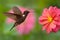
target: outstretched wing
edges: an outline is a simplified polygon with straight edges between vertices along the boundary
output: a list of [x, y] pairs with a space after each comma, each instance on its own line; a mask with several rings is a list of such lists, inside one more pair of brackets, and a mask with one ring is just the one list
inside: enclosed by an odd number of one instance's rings
[[10, 13], [5, 13], [3, 14], [10, 18], [14, 20], [17, 20], [17, 18], [14, 14]]
[[18, 7], [13, 7], [13, 9], [14, 13], [19, 15], [22, 16], [23, 15], [21, 11]]

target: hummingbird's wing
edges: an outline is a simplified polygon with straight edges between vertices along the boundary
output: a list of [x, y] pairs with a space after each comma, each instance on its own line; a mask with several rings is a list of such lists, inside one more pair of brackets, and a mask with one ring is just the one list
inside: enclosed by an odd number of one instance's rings
[[17, 19], [16, 15], [15, 15], [11, 13], [7, 13], [7, 12], [3, 14], [10, 18], [14, 20], [18, 20]]
[[19, 15], [22, 16], [23, 15], [21, 11], [18, 7], [13, 7], [13, 9], [14, 13]]

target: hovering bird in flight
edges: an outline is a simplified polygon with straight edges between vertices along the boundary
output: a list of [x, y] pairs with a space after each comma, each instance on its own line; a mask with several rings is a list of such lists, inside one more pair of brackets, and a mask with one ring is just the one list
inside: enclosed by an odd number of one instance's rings
[[24, 22], [29, 13], [30, 12], [26, 10], [22, 13], [20, 9], [17, 7], [13, 7], [13, 11], [14, 13], [5, 12], [4, 14], [10, 18], [16, 21], [12, 28], [11, 27], [10, 31], [15, 27], [20, 24]]

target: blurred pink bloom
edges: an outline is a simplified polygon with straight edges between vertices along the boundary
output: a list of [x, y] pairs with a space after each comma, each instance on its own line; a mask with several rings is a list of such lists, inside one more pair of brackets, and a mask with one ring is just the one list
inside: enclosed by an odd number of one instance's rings
[[[26, 10], [30, 11], [30, 12], [24, 22], [17, 26], [16, 29], [20, 34], [27, 34], [34, 28], [35, 18], [34, 12], [31, 8], [30, 10], [22, 7], [18, 7], [22, 12], [22, 13]], [[9, 18], [8, 17], [6, 21], [8, 25], [10, 23], [12, 22], [15, 22], [13, 19]], [[8, 12], [13, 13], [13, 11], [11, 10]]]
[[39, 23], [43, 25], [43, 26], [42, 30], [46, 30], [47, 32], [48, 33], [53, 32], [57, 32], [60, 28], [60, 9], [59, 9], [56, 7], [54, 7], [50, 6], [49, 9], [45, 8], [42, 14], [43, 15], [39, 17]]

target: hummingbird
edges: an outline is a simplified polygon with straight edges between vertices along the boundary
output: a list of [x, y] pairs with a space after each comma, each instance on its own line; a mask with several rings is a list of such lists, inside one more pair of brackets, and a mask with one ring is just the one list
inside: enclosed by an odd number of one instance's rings
[[10, 31], [15, 27], [24, 22], [29, 13], [29, 12], [30, 11], [26, 10], [22, 13], [20, 9], [19, 8], [15, 6], [15, 7], [12, 8], [13, 12], [13, 13], [6, 12], [3, 14], [10, 18], [14, 20], [15, 20], [15, 22], [11, 29], [10, 30]]

